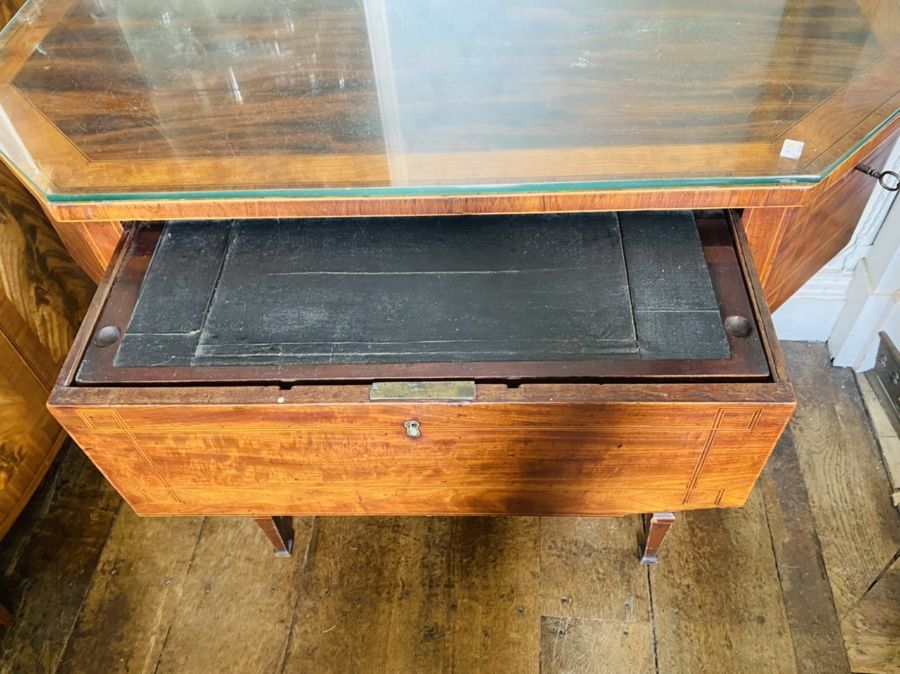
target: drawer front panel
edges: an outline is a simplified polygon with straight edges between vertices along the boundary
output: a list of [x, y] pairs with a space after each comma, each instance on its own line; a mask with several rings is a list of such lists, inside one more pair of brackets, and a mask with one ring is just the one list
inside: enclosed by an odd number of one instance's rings
[[[791, 405], [753, 404], [742, 405], [613, 403], [588, 405], [476, 404], [461, 406], [370, 403], [328, 406], [269, 405], [61, 410], [70, 431], [123, 496], [140, 514], [401, 514], [559, 514], [606, 515], [653, 510], [738, 505], [744, 501], [790, 413]], [[421, 436], [408, 438], [403, 421], [419, 420]], [[735, 431], [736, 419], [748, 421]]]

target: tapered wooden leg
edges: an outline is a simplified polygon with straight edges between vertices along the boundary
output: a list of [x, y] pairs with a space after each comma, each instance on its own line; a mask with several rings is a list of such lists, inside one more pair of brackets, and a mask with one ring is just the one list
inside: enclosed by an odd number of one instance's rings
[[0, 604], [0, 625], [6, 628], [10, 628], [13, 624], [14, 618], [11, 612], [2, 604]]
[[254, 520], [273, 545], [275, 549], [275, 556], [280, 557], [287, 557], [291, 555], [293, 540], [293, 532], [291, 522], [291, 518], [276, 516], [272, 517], [254, 518]]
[[662, 513], [653, 513], [649, 520], [649, 524], [647, 531], [646, 538], [641, 557], [641, 563], [647, 565], [656, 563], [658, 560], [658, 552], [669, 529], [675, 521], [675, 514], [668, 512]]

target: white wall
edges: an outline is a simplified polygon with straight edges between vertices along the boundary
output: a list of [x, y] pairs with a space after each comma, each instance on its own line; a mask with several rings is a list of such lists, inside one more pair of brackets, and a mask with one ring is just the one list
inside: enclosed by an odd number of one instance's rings
[[900, 252], [900, 207], [895, 206], [889, 213], [868, 253], [857, 265], [843, 307], [827, 343], [835, 365], [852, 367], [858, 371], [864, 371], [873, 367], [879, 340], [878, 336], [879, 330], [887, 332], [895, 344], [900, 344]]

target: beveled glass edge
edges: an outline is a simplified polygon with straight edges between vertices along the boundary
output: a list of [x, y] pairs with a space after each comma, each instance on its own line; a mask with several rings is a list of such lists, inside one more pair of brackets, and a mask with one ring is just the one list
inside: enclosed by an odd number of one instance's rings
[[166, 192], [95, 193], [87, 194], [40, 193], [51, 203], [77, 203], [111, 201], [135, 201], [269, 198], [339, 198], [380, 197], [464, 196], [567, 192], [692, 187], [713, 187], [812, 184], [819, 182], [826, 176], [810, 175], [793, 176], [737, 177], [724, 179], [712, 178], [612, 180], [603, 181], [491, 184], [348, 188], [293, 188]]
[[12, 32], [14, 24], [15, 26], [21, 18], [20, 15], [24, 15], [29, 9], [32, 4], [32, 0], [25, 0], [0, 29], [0, 41], [2, 41], [9, 36], [6, 34]]
[[267, 198], [301, 199], [328, 198], [451, 196], [497, 195], [510, 194], [681, 188], [717, 188], [786, 185], [812, 185], [822, 181], [866, 143], [900, 116], [898, 108], [820, 173], [785, 175], [641, 179], [493, 184], [404, 186], [375, 187], [246, 189], [122, 192], [101, 192], [78, 194], [45, 192], [4, 153], [2, 157], [50, 203], [58, 204], [113, 201], [150, 201]]

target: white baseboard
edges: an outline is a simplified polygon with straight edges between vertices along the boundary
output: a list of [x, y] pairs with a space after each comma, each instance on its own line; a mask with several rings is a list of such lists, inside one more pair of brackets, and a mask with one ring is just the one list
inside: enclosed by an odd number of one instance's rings
[[794, 296], [773, 314], [773, 320], [778, 338], [782, 340], [826, 342], [831, 334], [843, 307], [843, 299], [828, 299]]
[[783, 340], [814, 341], [825, 342], [830, 337], [843, 308], [854, 273], [841, 269], [833, 269], [825, 268], [799, 290], [773, 314], [773, 320], [778, 338]]

